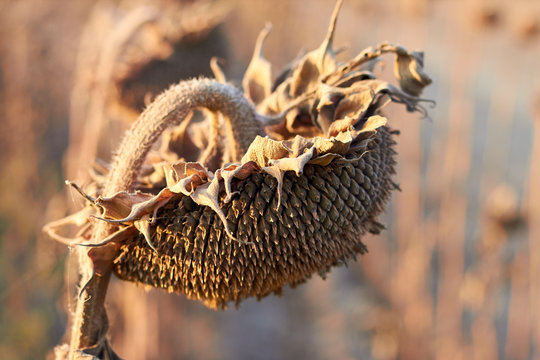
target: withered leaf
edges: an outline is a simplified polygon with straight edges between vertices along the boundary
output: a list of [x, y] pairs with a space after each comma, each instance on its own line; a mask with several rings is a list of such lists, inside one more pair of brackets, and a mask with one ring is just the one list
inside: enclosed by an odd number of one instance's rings
[[113, 220], [122, 219], [128, 217], [132, 211], [134, 204], [143, 203], [153, 198], [153, 195], [140, 192], [130, 193], [123, 191], [115, 194], [109, 197], [98, 197], [94, 203], [100, 207], [103, 211], [101, 215], [104, 218]]
[[194, 162], [189, 162], [179, 161], [175, 163], [170, 165], [166, 163], [163, 168], [165, 174], [167, 185], [169, 187], [173, 186], [181, 180], [191, 176], [196, 175], [200, 178], [204, 180], [208, 179], [209, 173], [208, 171], [202, 164]]
[[425, 86], [431, 84], [432, 80], [424, 71], [423, 67], [424, 57], [422, 52], [409, 52], [401, 46], [396, 46], [396, 59], [394, 65], [394, 70], [396, 78], [400, 81], [400, 88], [407, 93], [415, 96], [419, 96]]
[[299, 135], [296, 135], [293, 140], [287, 140], [283, 143], [287, 145], [285, 146], [291, 150], [291, 156], [297, 157], [301, 155], [305, 150], [313, 145], [313, 139], [309, 139]]
[[88, 217], [97, 211], [89, 206], [87, 206], [77, 212], [59, 220], [46, 224], [43, 229], [44, 232], [53, 239], [62, 243], [69, 245], [77, 244], [85, 240], [80, 231], [78, 236], [71, 237], [66, 234], [62, 234], [62, 231], [66, 231], [69, 227], [74, 226], [84, 231], [84, 230], [88, 228]]
[[160, 149], [160, 153], [163, 158], [170, 162], [178, 161], [180, 153], [185, 158], [195, 158], [200, 151], [187, 130], [193, 118], [193, 114], [190, 114], [184, 119], [180, 125], [164, 131], [162, 136], [162, 140]]
[[[166, 204], [169, 200], [175, 194], [166, 187], [156, 195], [141, 193], [134, 193], [120, 192], [108, 198], [98, 198], [95, 203], [106, 210], [101, 217], [96, 218], [112, 223], [128, 223], [139, 219], [143, 216], [151, 213], [155, 213], [159, 208]], [[111, 211], [111, 210], [122, 209], [122, 212]]]
[[272, 75], [271, 64], [262, 56], [262, 50], [264, 41], [270, 32], [272, 27], [270, 23], [267, 23], [264, 29], [260, 33], [257, 39], [252, 59], [244, 75], [242, 83], [245, 95], [255, 104], [259, 104], [271, 93]]
[[235, 239], [228, 226], [226, 218], [219, 204], [218, 198], [219, 192], [219, 179], [217, 176], [210, 182], [202, 185], [197, 188], [191, 196], [191, 197], [197, 204], [207, 206], [211, 208], [219, 217], [223, 224], [225, 230], [227, 234], [231, 239]]
[[308, 163], [310, 164], [314, 164], [322, 166], [326, 166], [331, 163], [334, 159], [338, 158], [342, 158], [342, 155], [340, 155], [332, 153], [328, 153], [311, 159]]

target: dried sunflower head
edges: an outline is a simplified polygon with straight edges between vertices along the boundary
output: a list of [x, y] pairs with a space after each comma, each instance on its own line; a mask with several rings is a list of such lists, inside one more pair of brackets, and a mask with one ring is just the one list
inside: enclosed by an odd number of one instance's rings
[[[140, 118], [151, 117], [154, 109], [167, 109], [169, 102], [186, 101], [196, 107], [198, 103], [185, 98], [191, 96], [205, 98], [200, 104], [208, 108], [196, 118], [183, 110], [175, 110], [183, 120], [178, 127], [165, 132], [161, 138], [161, 147], [153, 151], [140, 171], [136, 171], [131, 188], [109, 194], [100, 190], [108, 187], [98, 179], [96, 194], [86, 195], [91, 204], [79, 214], [48, 226], [49, 233], [60, 240], [59, 228], [67, 223], [77, 222], [83, 227], [74, 241], [87, 244], [92, 232], [91, 216], [115, 225], [117, 230], [100, 244], [116, 243], [113, 269], [119, 278], [185, 294], [217, 309], [251, 296], [260, 298], [287, 285], [293, 286], [304, 281], [314, 273], [325, 274], [334, 266], [367, 251], [360, 237], [368, 232], [377, 233], [383, 228], [376, 220], [395, 185], [391, 179], [394, 172], [394, 136], [380, 110], [389, 100], [405, 104], [408, 110], [422, 110], [418, 96], [431, 79], [423, 72], [422, 55], [386, 43], [367, 49], [348, 62], [338, 63], [332, 44], [338, 5], [332, 19], [328, 35], [321, 46], [294, 62], [272, 81], [271, 65], [262, 57], [262, 44], [269, 31], [268, 26], [258, 39], [254, 56], [243, 80], [244, 96], [231, 86], [211, 80], [190, 80], [168, 90]], [[399, 80], [399, 87], [376, 78], [372, 70], [379, 57], [389, 52], [396, 54], [396, 76]], [[237, 109], [234, 101], [224, 109], [214, 103], [211, 90], [218, 89], [231, 99], [242, 98]], [[246, 121], [241, 109], [246, 107], [255, 114], [255, 122]], [[236, 113], [240, 114], [236, 122], [226, 120]], [[135, 126], [129, 134], [138, 135]]]

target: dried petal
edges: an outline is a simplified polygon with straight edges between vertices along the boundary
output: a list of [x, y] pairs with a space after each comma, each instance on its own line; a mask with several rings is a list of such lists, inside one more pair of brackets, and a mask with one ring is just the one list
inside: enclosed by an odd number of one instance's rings
[[294, 98], [299, 96], [304, 93], [307, 93], [316, 89], [320, 78], [328, 75], [334, 72], [337, 67], [337, 62], [335, 58], [335, 53], [333, 49], [333, 38], [337, 19], [342, 2], [343, 1], [339, 0], [336, 5], [333, 13], [327, 35], [325, 39], [319, 48], [308, 53], [304, 57], [299, 63], [298, 67], [294, 70], [291, 79], [291, 86], [289, 92], [290, 96]]
[[131, 193], [124, 192], [119, 192], [109, 197], [99, 197], [93, 202], [103, 210], [101, 216], [106, 219], [110, 219], [114, 220], [126, 218], [131, 215], [134, 205], [146, 202], [153, 199], [153, 195], [139, 192]]
[[233, 178], [243, 179], [247, 177], [253, 173], [262, 169], [253, 161], [249, 161], [241, 166], [236, 165], [232, 165], [222, 170], [218, 170], [217, 174], [215, 175], [221, 177], [224, 181], [226, 192], [225, 204], [229, 202], [234, 194], [231, 190], [231, 183]]
[[219, 82], [224, 84], [227, 83], [226, 77], [224, 72], [221, 68], [220, 64], [220, 60], [216, 57], [212, 57], [210, 62], [210, 66], [216, 80]]
[[199, 186], [191, 196], [191, 197], [197, 204], [210, 207], [219, 217], [223, 224], [225, 230], [227, 234], [231, 239], [235, 239], [233, 235], [229, 229], [225, 215], [222, 210], [219, 204], [218, 198], [219, 192], [219, 180], [217, 176], [211, 182]]
[[387, 123], [387, 118], [378, 115], [374, 115], [374, 116], [369, 117], [365, 123], [364, 124], [360, 131], [363, 132], [375, 131], [379, 128], [386, 125]]
[[[108, 198], [98, 198], [95, 203], [105, 210], [101, 216], [96, 218], [112, 223], [128, 223], [139, 219], [143, 216], [154, 212], [161, 207], [165, 205], [168, 200], [175, 194], [165, 187], [158, 195], [147, 194], [138, 192], [134, 193], [120, 192]], [[113, 211], [121, 208], [122, 212]]]
[[403, 47], [399, 46], [396, 49], [396, 58], [394, 66], [395, 77], [400, 81], [400, 85], [403, 91], [414, 96], [419, 96], [425, 86], [429, 85], [432, 81], [428, 75], [423, 71], [424, 56], [422, 52], [408, 52]]
[[147, 243], [156, 253], [158, 251], [157, 250], [154, 246], [151, 241], [150, 224], [150, 219], [149, 215], [143, 215], [141, 219], [134, 221], [134, 225], [137, 230], [144, 236]]
[[244, 75], [242, 83], [245, 95], [255, 104], [258, 104], [264, 100], [271, 92], [272, 73], [271, 68], [271, 64], [262, 56], [262, 50], [264, 41], [272, 29], [271, 23], [267, 23], [264, 29], [260, 33], [257, 39], [252, 59]]
[[257, 136], [252, 143], [248, 149], [246, 153], [242, 158], [241, 163], [245, 163], [249, 161], [253, 161], [261, 167], [265, 167], [270, 159], [278, 159], [288, 155], [291, 150], [282, 142], [273, 140], [269, 138], [265, 137]]
[[43, 229], [44, 232], [53, 239], [62, 243], [69, 245], [76, 244], [84, 241], [86, 239], [81, 236], [70, 237], [66, 235], [61, 234], [62, 230], [65, 230], [72, 226], [78, 227], [80, 228], [84, 226], [88, 225], [88, 217], [96, 211], [91, 206], [87, 206], [77, 212], [59, 220], [46, 224]]
[[315, 139], [314, 147], [316, 148], [318, 154], [334, 153], [335, 154], [345, 154], [349, 149], [350, 144], [353, 139], [351, 133], [348, 131], [337, 134], [337, 136], [329, 139], [321, 138], [319, 137]]
[[269, 160], [268, 164], [271, 166], [275, 166], [284, 172], [287, 171], [294, 171], [297, 175], [301, 174], [305, 165], [314, 155], [315, 147], [312, 147], [303, 154], [297, 157], [284, 157], [272, 160]]

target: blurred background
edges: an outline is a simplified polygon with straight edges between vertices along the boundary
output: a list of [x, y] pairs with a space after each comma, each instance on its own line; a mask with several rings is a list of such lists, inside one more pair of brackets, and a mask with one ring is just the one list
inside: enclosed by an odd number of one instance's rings
[[[394, 105], [387, 112], [391, 125], [400, 130], [397, 180], [403, 191], [395, 192], [382, 220], [388, 226], [381, 236], [365, 238], [370, 252], [347, 266], [333, 269], [325, 281], [317, 276], [295, 290], [287, 288], [280, 297], [244, 301], [238, 309], [216, 312], [178, 296], [113, 280], [107, 297], [111, 344], [120, 356], [130, 359], [540, 359], [540, 2], [533, 0], [346, 0], [341, 11], [335, 36], [336, 47], [347, 46], [340, 59], [344, 60], [384, 40], [425, 52], [425, 70], [434, 80], [422, 96], [438, 101], [425, 120]], [[210, 57], [219, 56], [228, 79], [239, 80], [249, 61], [256, 36], [267, 20], [275, 25], [263, 51], [277, 71], [295, 58], [300, 50], [318, 47], [325, 35], [334, 4], [331, 0], [153, 1], [123, 1], [1, 0], [0, 11], [0, 359], [41, 359], [64, 338], [68, 314], [74, 310], [77, 287], [77, 264], [72, 250], [43, 236], [41, 226], [81, 207], [79, 199], [64, 188], [63, 179], [88, 182], [88, 170], [96, 156], [107, 161], [121, 134], [149, 98], [172, 83], [201, 74], [210, 75]], [[390, 81], [393, 58], [387, 58], [379, 74]]]

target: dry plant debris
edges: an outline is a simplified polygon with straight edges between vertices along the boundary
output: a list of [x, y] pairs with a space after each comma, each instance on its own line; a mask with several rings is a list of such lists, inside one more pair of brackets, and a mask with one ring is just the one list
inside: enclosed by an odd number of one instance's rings
[[[409, 111], [424, 111], [419, 94], [432, 80], [423, 72], [423, 54], [386, 43], [367, 49], [345, 63], [338, 62], [333, 47], [334, 28], [339, 8], [338, 3], [327, 36], [321, 46], [298, 59], [276, 77], [263, 56], [263, 43], [271, 28], [267, 26], [258, 38], [254, 55], [243, 80], [243, 93], [230, 85], [218, 70], [219, 80], [193, 79], [173, 86], [158, 97], [140, 116], [124, 139], [108, 172], [96, 174], [94, 184], [84, 191], [72, 184], [88, 201], [88, 206], [79, 212], [45, 227], [49, 235], [68, 244], [90, 246], [87, 254], [93, 262], [95, 273], [103, 271], [103, 259], [111, 259], [114, 273], [120, 278], [184, 294], [190, 298], [204, 301], [211, 308], [225, 308], [230, 301], [237, 303], [250, 296], [261, 297], [304, 281], [314, 273], [325, 274], [330, 268], [367, 251], [360, 237], [368, 232], [377, 233], [384, 227], [376, 220], [396, 185], [392, 179], [395, 163], [394, 134], [380, 110], [389, 102], [403, 103]], [[375, 63], [386, 53], [395, 53], [395, 73], [399, 86], [377, 78], [374, 73]], [[111, 224], [100, 239], [96, 241], [96, 227], [101, 223]], [[75, 236], [64, 235], [74, 224], [80, 229]], [[205, 108], [195, 116], [192, 111], [198, 108]]]

